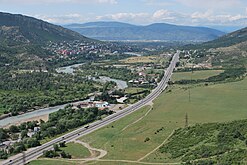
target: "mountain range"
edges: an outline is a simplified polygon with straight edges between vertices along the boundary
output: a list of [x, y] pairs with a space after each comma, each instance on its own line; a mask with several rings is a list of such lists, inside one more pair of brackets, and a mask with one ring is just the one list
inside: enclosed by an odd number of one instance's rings
[[145, 26], [140, 26], [119, 22], [88, 22], [90, 23], [79, 24], [75, 24], [65, 25], [64, 27], [75, 31], [87, 37], [96, 39], [101, 40], [150, 40], [173, 41], [208, 41], [213, 40], [225, 34], [224, 32], [217, 30], [209, 28], [203, 27], [181, 26], [163, 23], [157, 23]]

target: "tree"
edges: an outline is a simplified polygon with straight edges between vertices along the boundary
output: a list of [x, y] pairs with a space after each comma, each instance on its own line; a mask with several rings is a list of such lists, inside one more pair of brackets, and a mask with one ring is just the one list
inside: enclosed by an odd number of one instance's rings
[[27, 136], [28, 131], [26, 130], [22, 130], [21, 133], [21, 139], [26, 138], [24, 137], [28, 137]]
[[59, 144], [60, 147], [66, 147], [65, 142], [65, 141], [61, 142]]
[[47, 150], [49, 151], [43, 151], [43, 156], [46, 157], [51, 158], [56, 157], [57, 154], [53, 151], [51, 150]]
[[26, 142], [26, 143], [28, 147], [29, 148], [33, 147], [40, 146], [40, 142], [35, 138], [28, 138]]
[[58, 144], [54, 144], [53, 147], [55, 152], [56, 151], [60, 151]]
[[66, 153], [63, 151], [60, 153], [60, 155], [62, 158], [66, 158], [71, 159], [72, 157], [70, 154]]
[[13, 153], [19, 153], [23, 151], [26, 151], [26, 148], [23, 142], [18, 142], [14, 144], [14, 149]]
[[20, 124], [19, 129], [21, 130], [25, 130], [26, 129], [26, 125], [27, 125], [25, 121], [24, 123]]
[[2, 128], [0, 128], [0, 142], [2, 142], [6, 139], [8, 138], [8, 134], [5, 132], [7, 131]]
[[19, 128], [17, 126], [13, 125], [12, 124], [9, 128], [9, 130], [11, 133], [15, 133], [19, 132]]

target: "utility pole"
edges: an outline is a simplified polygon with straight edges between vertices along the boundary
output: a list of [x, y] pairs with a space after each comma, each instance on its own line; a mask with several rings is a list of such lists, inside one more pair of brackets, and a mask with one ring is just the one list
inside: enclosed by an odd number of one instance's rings
[[186, 112], [185, 119], [185, 128], [189, 127], [188, 126], [188, 114]]

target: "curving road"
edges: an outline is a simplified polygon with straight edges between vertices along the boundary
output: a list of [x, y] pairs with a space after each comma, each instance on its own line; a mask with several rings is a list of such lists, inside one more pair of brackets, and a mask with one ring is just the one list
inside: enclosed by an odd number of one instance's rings
[[180, 51], [177, 51], [174, 55], [171, 61], [169, 66], [166, 70], [164, 76], [158, 85], [147, 97], [132, 105], [128, 107], [123, 110], [113, 114], [101, 120], [95, 122], [89, 125], [87, 128], [83, 127], [79, 128], [76, 130], [65, 135], [55, 139], [42, 145], [43, 146], [36, 147], [17, 155], [11, 157], [5, 161], [1, 162], [1, 164], [8, 165], [22, 165], [32, 160], [36, 159], [43, 154], [43, 151], [53, 149], [53, 144], [58, 143], [64, 141], [69, 142], [74, 140], [80, 137], [88, 134], [113, 122], [118, 120], [139, 109], [143, 107], [147, 104], [152, 101], [156, 98], [165, 90], [172, 75], [173, 71], [176, 66], [176, 64], [179, 60], [179, 57]]

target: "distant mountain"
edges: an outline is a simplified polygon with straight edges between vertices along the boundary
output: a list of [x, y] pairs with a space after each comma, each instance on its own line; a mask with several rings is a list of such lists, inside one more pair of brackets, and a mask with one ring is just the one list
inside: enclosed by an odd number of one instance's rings
[[242, 43], [243, 42], [247, 42], [247, 27], [242, 29], [241, 29], [237, 31], [227, 34], [217, 39], [203, 44], [203, 46], [208, 47], [218, 48], [219, 47], [226, 47]]
[[216, 29], [223, 32], [228, 33], [230, 33], [238, 30], [244, 28], [243, 26], [227, 26], [217, 25], [219, 26], [216, 25], [214, 26], [207, 26], [210, 28]]
[[140, 26], [134, 25], [118, 22], [89, 22], [91, 23], [79, 24], [75, 24], [65, 25], [64, 27], [68, 28], [88, 37], [101, 40], [152, 40], [175, 41], [209, 41], [217, 38], [225, 34], [225, 33], [214, 29], [202, 27], [180, 26], [162, 23], [158, 23], [145, 26]]
[[6, 66], [11, 64], [12, 67], [16, 66], [20, 66], [24, 68], [34, 66], [38, 67], [46, 64], [45, 58], [51, 56], [51, 53], [44, 49], [43, 48], [47, 42], [52, 41], [72, 41], [76, 40], [89, 41], [93, 41], [85, 37], [74, 31], [64, 28], [60, 26], [54, 25], [44, 21], [30, 17], [17, 14], [13, 14], [5, 13], [0, 12], [0, 67]]

